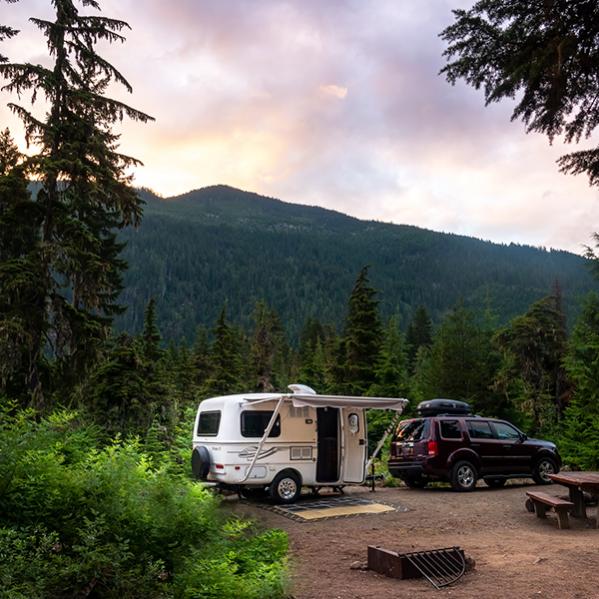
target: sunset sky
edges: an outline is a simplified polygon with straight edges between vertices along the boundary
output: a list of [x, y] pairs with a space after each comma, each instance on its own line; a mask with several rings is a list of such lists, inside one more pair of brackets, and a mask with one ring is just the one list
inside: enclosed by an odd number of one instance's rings
[[[220, 182], [291, 202], [323, 206], [363, 218], [413, 225], [500, 241], [557, 247], [579, 252], [599, 225], [599, 191], [589, 188], [586, 178], [560, 175], [554, 161], [565, 149], [557, 141], [552, 148], [542, 135], [525, 135], [522, 123], [510, 123], [510, 103], [485, 108], [482, 94], [462, 84], [452, 87], [438, 73], [443, 64], [443, 44], [437, 34], [452, 21], [451, 8], [470, 6], [472, 0], [289, 0], [285, 2], [272, 0], [100, 0], [104, 15], [130, 22], [127, 44], [101, 48], [105, 56], [127, 76], [135, 91], [126, 101], [156, 117], [152, 124], [124, 123], [121, 150], [142, 160], [145, 166], [136, 171], [136, 182], [167, 196]], [[44, 39], [26, 17], [50, 17], [49, 0], [22, 0], [17, 4], [0, 3], [1, 21], [23, 30], [16, 39], [4, 43], [2, 52], [15, 62], [48, 62]], [[23, 130], [4, 105], [17, 99], [1, 93], [0, 119], [21, 145]], [[115, 88], [113, 95], [127, 96]]]

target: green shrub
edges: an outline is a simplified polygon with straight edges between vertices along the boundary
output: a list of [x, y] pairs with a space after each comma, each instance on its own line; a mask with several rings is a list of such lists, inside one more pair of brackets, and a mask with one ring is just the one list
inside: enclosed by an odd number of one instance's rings
[[250, 523], [224, 517], [214, 495], [170, 466], [166, 454], [153, 459], [141, 451], [139, 441], [116, 441], [102, 449], [97, 446], [95, 430], [79, 424], [75, 414], [64, 412], [37, 423], [30, 412], [10, 417], [5, 413], [0, 423], [0, 584], [2, 597], [62, 597], [85, 596], [114, 598], [141, 597], [279, 597], [283, 594], [287, 538], [282, 531], [257, 532]]

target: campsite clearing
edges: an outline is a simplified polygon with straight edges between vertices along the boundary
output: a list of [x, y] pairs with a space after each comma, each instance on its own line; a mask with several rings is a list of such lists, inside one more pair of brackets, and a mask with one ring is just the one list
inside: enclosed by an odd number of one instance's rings
[[[454, 493], [447, 487], [436, 487], [419, 490], [405, 488], [378, 488], [373, 495], [364, 487], [346, 488], [346, 495], [402, 506], [410, 511], [392, 511], [308, 522], [297, 521], [247, 502], [240, 502], [231, 496], [225, 502], [235, 513], [251, 516], [266, 526], [281, 528], [288, 532], [290, 541], [291, 596], [295, 599], [383, 599], [415, 593], [419, 596], [501, 599], [506, 597], [556, 599], [599, 599], [599, 533], [590, 522], [571, 517], [571, 529], [559, 530], [549, 515], [547, 520], [532, 518], [525, 508], [526, 491], [540, 488], [530, 483], [514, 480], [501, 489], [490, 489], [481, 484], [473, 493]], [[368, 545], [378, 545], [394, 551], [424, 550], [457, 545], [476, 562], [474, 571], [468, 573], [454, 586], [437, 591], [424, 580], [394, 580], [366, 570], [350, 569], [352, 563], [366, 561]], [[551, 485], [542, 489], [553, 495], [563, 494], [563, 486]], [[589, 508], [589, 516], [594, 517], [597, 508]]]

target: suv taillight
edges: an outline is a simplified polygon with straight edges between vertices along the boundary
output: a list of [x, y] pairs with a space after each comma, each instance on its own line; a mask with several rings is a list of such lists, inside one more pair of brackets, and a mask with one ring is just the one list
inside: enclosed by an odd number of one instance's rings
[[438, 446], [437, 441], [431, 440], [429, 440], [427, 446], [427, 451], [429, 456], [436, 456], [438, 452]]

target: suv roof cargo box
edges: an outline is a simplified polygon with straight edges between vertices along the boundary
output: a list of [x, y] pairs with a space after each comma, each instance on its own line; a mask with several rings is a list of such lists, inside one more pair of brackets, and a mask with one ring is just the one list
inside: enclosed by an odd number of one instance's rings
[[468, 403], [461, 401], [446, 399], [435, 399], [421, 402], [417, 407], [417, 411], [420, 416], [433, 416], [441, 414], [462, 415], [466, 415], [470, 414], [472, 410], [470, 405]]

